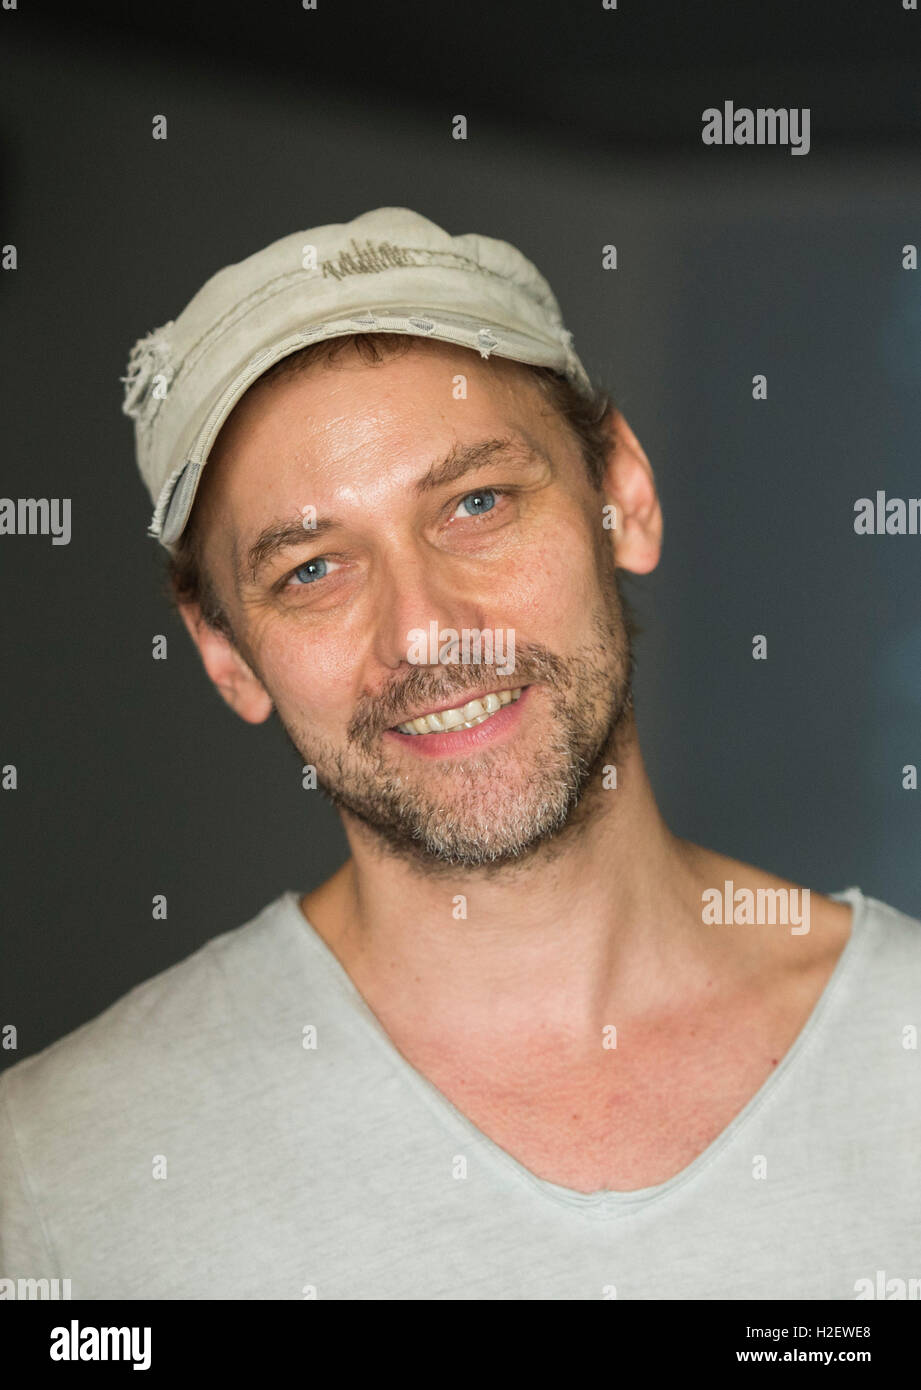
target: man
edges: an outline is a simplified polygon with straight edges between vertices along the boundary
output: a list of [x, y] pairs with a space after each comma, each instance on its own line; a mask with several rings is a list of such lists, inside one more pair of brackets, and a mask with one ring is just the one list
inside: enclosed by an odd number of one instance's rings
[[663, 525], [649, 462], [624, 417], [592, 390], [546, 281], [511, 245], [476, 236], [452, 237], [408, 209], [382, 210], [287, 238], [211, 279], [177, 320], [143, 340], [132, 355], [126, 400], [155, 509], [151, 530], [169, 550], [180, 613], [218, 692], [248, 724], [277, 714], [304, 767], [338, 806], [352, 853], [314, 892], [283, 894], [257, 917], [137, 988], [91, 1023], [3, 1076], [4, 1275], [70, 1277], [75, 1298], [861, 1298], [870, 1281], [921, 1277], [921, 1088], [912, 1032], [921, 1021], [921, 927], [853, 887], [827, 896], [674, 837], [662, 821], [643, 767], [631, 698], [632, 626], [618, 572], [648, 573], [658, 561]]

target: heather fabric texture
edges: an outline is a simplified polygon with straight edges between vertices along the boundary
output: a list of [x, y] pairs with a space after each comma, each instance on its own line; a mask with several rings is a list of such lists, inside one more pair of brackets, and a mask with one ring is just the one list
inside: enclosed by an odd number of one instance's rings
[[[921, 1277], [921, 1056], [908, 1031], [921, 1025], [921, 923], [851, 887], [833, 896], [854, 906], [854, 928], [830, 981], [794, 1045], [748, 1105], [704, 1152], [672, 1180], [637, 1192], [583, 1195], [537, 1178], [474, 1127], [397, 1052], [335, 957], [298, 910], [298, 893], [286, 892], [246, 925], [217, 936], [194, 954], [131, 991], [98, 1017], [0, 1077], [0, 1276], [71, 1279], [72, 1298], [377, 1299], [855, 1299], [856, 1281]], [[152, 1177], [157, 1155], [167, 1159], [167, 1179]], [[316, 1048], [303, 1045], [308, 1027], [316, 1028]], [[766, 1178], [755, 1177], [758, 1155], [766, 1160]]]

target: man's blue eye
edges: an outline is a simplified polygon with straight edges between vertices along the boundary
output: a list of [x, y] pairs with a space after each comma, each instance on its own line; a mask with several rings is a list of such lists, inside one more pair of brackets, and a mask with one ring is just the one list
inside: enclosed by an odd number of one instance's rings
[[469, 494], [462, 500], [462, 504], [467, 510], [469, 515], [478, 515], [488, 511], [495, 505], [495, 494], [491, 488]]
[[321, 558], [313, 559], [298, 567], [293, 573], [293, 577], [306, 584], [312, 583], [326, 574], [327, 570], [327, 561]]

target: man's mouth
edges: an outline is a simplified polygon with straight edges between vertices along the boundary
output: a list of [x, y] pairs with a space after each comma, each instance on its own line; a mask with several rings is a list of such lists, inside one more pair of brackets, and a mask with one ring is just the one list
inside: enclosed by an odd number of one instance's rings
[[489, 719], [505, 706], [518, 700], [524, 687], [492, 693], [452, 708], [435, 711], [421, 715], [396, 727], [398, 732], [410, 735], [451, 732], [471, 728]]

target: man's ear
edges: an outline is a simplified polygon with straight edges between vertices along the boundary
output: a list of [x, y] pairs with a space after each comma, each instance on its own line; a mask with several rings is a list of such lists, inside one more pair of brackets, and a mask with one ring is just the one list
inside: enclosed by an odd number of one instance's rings
[[180, 615], [200, 654], [205, 670], [225, 701], [244, 721], [255, 724], [264, 722], [272, 712], [273, 704], [263, 686], [228, 638], [204, 622], [198, 604], [184, 604], [179, 606]]
[[602, 484], [605, 500], [615, 508], [611, 535], [617, 566], [636, 573], [646, 573], [654, 569], [660, 559], [663, 527], [663, 521], [652, 470], [644, 450], [619, 410], [612, 408], [606, 421], [611, 441]]

